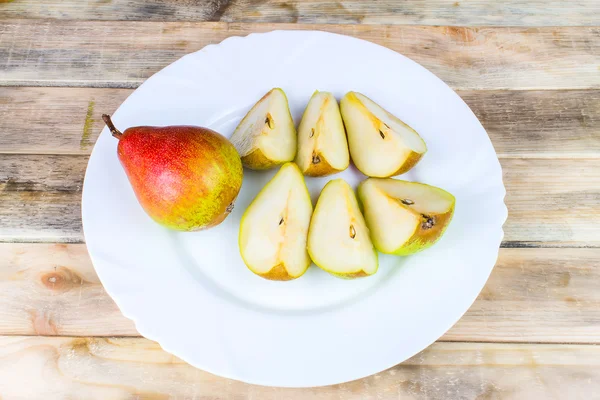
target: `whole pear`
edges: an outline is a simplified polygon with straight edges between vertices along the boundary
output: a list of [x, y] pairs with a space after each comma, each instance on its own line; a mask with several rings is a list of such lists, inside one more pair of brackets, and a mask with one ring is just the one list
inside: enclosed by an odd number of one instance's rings
[[241, 160], [235, 148], [225, 137], [214, 131], [207, 128], [192, 126], [168, 126], [164, 127], [142, 126], [132, 127], [120, 132], [114, 125], [108, 115], [103, 115], [103, 119], [113, 136], [119, 140], [117, 150], [118, 156], [136, 196], [146, 213], [159, 224], [172, 229], [182, 231], [196, 231], [212, 227], [222, 222], [233, 209], [233, 203], [237, 196], [242, 185], [243, 171]]

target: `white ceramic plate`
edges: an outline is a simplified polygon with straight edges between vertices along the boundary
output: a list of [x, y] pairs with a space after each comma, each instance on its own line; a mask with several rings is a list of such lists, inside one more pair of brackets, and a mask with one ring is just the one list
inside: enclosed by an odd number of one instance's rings
[[[150, 78], [124, 102], [112, 118], [119, 129], [137, 125], [198, 125], [210, 127], [229, 137], [249, 108], [272, 86], [285, 89], [297, 124], [314, 89], [331, 91], [339, 98], [350, 89], [364, 93], [420, 132], [430, 149], [421, 162], [402, 178], [439, 186], [456, 195], [456, 214], [444, 237], [431, 249], [410, 257], [380, 256], [380, 270], [372, 277], [347, 281], [330, 276], [313, 265], [303, 277], [289, 282], [271, 282], [252, 274], [243, 263], [236, 245], [240, 218], [248, 204], [275, 172], [245, 172], [244, 182], [233, 213], [218, 227], [198, 233], [179, 233], [165, 229], [151, 221], [138, 204], [116, 155], [117, 142], [105, 128], [94, 147], [85, 178], [82, 209], [85, 236], [91, 258], [102, 283], [126, 316], [134, 320], [140, 333], [189, 363], [217, 375], [262, 385], [303, 387], [335, 384], [364, 377], [398, 364], [431, 344], [453, 325], [472, 304], [495, 264], [507, 214], [500, 164], [486, 132], [466, 104], [438, 78], [414, 62], [386, 48], [354, 38], [316, 31], [279, 31], [229, 39], [186, 56]], [[306, 178], [315, 204], [320, 189], [330, 178]], [[355, 186], [365, 178], [352, 167], [339, 175]]]

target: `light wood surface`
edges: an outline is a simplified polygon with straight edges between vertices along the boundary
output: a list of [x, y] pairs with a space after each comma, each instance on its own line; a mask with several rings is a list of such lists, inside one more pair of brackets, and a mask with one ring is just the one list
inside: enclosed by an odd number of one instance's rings
[[64, 399], [65, 392], [75, 399], [213, 399], [217, 400], [242, 399], [327, 399], [354, 400], [377, 399], [535, 399], [582, 399], [600, 391], [600, 347], [584, 345], [457, 343], [437, 343], [398, 366], [361, 380], [334, 386], [308, 389], [267, 388], [224, 379], [196, 369], [160, 349], [158, 345], [145, 339], [61, 338], [18, 337], [0, 337], [0, 391], [8, 398], [25, 398]]
[[[441, 340], [450, 341], [590, 343], [600, 343], [600, 292], [596, 290], [600, 275], [600, 249], [541, 249], [519, 248], [501, 250], [498, 262], [482, 293], [467, 313]], [[138, 335], [131, 321], [122, 316], [99, 282], [83, 244], [5, 244], [0, 244], [0, 335], [6, 335], [127, 336]]]
[[[505, 201], [510, 212], [505, 227], [504, 247], [579, 247], [600, 246], [600, 158], [579, 159], [575, 162], [569, 159], [529, 158], [502, 158], [501, 162], [507, 194]], [[83, 180], [88, 156], [0, 154], [0, 201], [7, 206], [0, 208], [0, 223], [4, 227], [0, 232], [0, 241], [57, 242], [83, 242], [80, 207]]]
[[455, 89], [579, 89], [600, 88], [600, 36], [594, 27], [491, 28], [402, 26], [211, 23], [37, 20], [11, 20], [0, 20], [0, 54], [6, 54], [5, 61], [0, 64], [0, 85], [126, 87], [136, 87], [149, 76], [186, 54], [200, 49], [208, 44], [217, 43], [230, 36], [243, 36], [253, 32], [263, 32], [275, 29], [315, 29], [350, 35], [377, 43], [408, 56], [430, 70]]
[[596, 0], [547, 1], [537, 0], [508, 0], [500, 2], [495, 0], [435, 0], [421, 1], [378, 0], [374, 1], [354, 0], [335, 1], [327, 0], [263, 0], [259, 1], [227, 0], [204, 1], [200, 0], [177, 1], [137, 0], [88, 0], [84, 2], [76, 0], [13, 0], [0, 9], [0, 18], [40, 18], [102, 20], [177, 21], [215, 21], [238, 22], [371, 24], [445, 25], [476, 26], [483, 25], [506, 26], [579, 26], [600, 24], [600, 6]]
[[[468, 399], [594, 399], [600, 395], [600, 227], [600, 3], [596, 0], [553, 1], [529, 0], [406, 0], [258, 0], [85, 0], [0, 0], [0, 399], [441, 399], [445, 400]], [[303, 389], [265, 388], [220, 378], [192, 367], [160, 349], [158, 344], [138, 337], [133, 323], [124, 317], [102, 287], [83, 244], [80, 211], [82, 183], [88, 157], [102, 127], [100, 113], [113, 112], [127, 96], [149, 76], [185, 54], [230, 37], [277, 29], [317, 29], [355, 36], [389, 47], [422, 64], [458, 91], [488, 131], [503, 166], [509, 214], [498, 262], [479, 298], [455, 326], [426, 351], [391, 369], [355, 382], [323, 388]]]
[[[493, 91], [465, 90], [457, 92], [474, 112], [488, 133], [499, 157], [557, 158], [600, 158], [600, 90]], [[90, 154], [93, 144], [104, 126], [100, 114], [114, 112], [134, 90], [127, 89], [25, 87], [0, 87], [0, 104], [10, 104], [12, 107], [0, 108], [0, 153], [39, 154]]]
[[77, 245], [55, 244], [0, 244], [0, 323], [0, 334], [9, 335], [63, 335], [138, 336], [133, 323], [122, 315], [113, 301], [106, 293], [95, 272], [84, 244]]

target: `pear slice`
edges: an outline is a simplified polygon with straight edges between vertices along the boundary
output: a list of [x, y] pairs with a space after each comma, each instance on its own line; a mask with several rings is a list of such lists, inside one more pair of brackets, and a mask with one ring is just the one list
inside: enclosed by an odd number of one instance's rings
[[383, 253], [401, 255], [408, 255], [416, 253], [431, 246], [440, 239], [452, 219], [455, 205], [455, 199], [453, 195], [439, 188], [420, 183], [389, 179], [369, 178], [360, 184], [358, 190], [359, 197], [363, 205], [365, 218], [370, 229], [371, 237], [376, 248]]
[[305, 175], [317, 177], [329, 175], [345, 170], [349, 164], [349, 155], [346, 135], [337, 101], [331, 93], [316, 91], [311, 97], [298, 128], [298, 150], [295, 161]]
[[372, 275], [378, 270], [378, 257], [370, 238], [368, 229], [353, 190], [342, 178], [329, 181], [322, 190], [312, 217], [308, 237], [308, 251], [314, 263], [322, 269], [336, 276], [344, 278], [354, 278]]
[[283, 90], [279, 88], [274, 88], [262, 97], [251, 109], [242, 120], [235, 130], [230, 140], [236, 148], [245, 167], [256, 170], [268, 169], [293, 160], [296, 152], [297, 142], [297, 136], [293, 120], [290, 112], [287, 98]]
[[347, 130], [350, 153], [352, 160], [358, 169], [365, 175], [375, 177], [388, 177], [403, 174], [415, 166], [427, 150], [426, 144], [414, 129], [409, 126], [364, 95], [356, 92], [349, 92], [341, 100], [341, 113]]
[[308, 230], [313, 209], [309, 193], [305, 184], [303, 175], [294, 163], [287, 163], [282, 166], [278, 172], [259, 193], [246, 210], [241, 220], [239, 234], [239, 246], [241, 255], [245, 263], [250, 270], [266, 279], [277, 280], [290, 280], [300, 277], [307, 269], [311, 263], [306, 247]]

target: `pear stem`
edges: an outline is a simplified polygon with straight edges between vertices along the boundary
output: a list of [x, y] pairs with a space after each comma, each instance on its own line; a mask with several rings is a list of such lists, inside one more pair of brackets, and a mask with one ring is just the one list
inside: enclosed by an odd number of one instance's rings
[[102, 118], [106, 125], [109, 129], [113, 137], [118, 138], [116, 139], [121, 139], [121, 138], [123, 134], [115, 127], [111, 119], [110, 115], [104, 114], [103, 113]]

